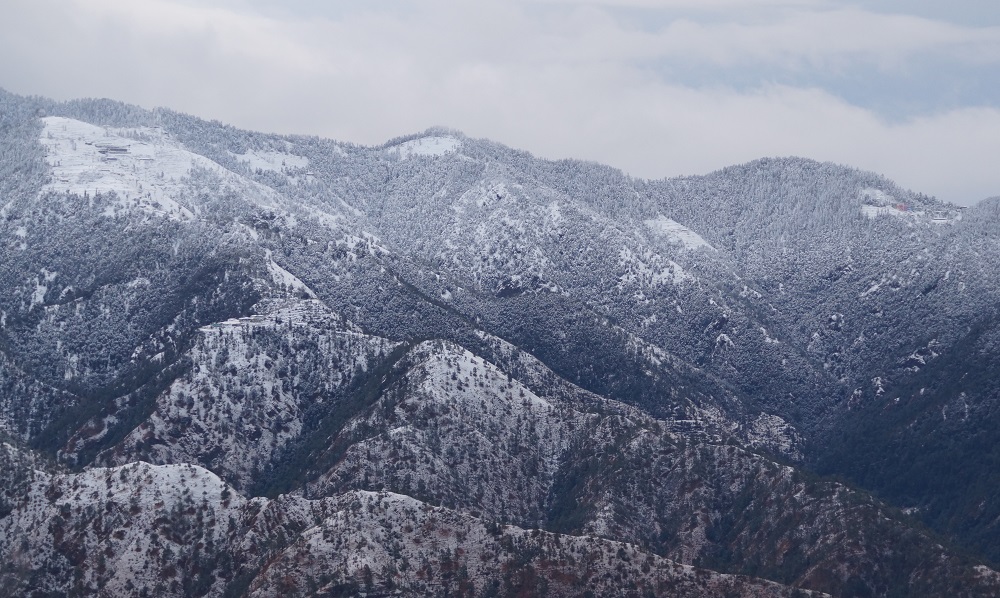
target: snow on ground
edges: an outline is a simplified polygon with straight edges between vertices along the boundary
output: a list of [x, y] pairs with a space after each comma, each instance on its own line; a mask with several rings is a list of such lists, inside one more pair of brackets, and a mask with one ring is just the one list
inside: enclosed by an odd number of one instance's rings
[[796, 429], [782, 418], [776, 415], [761, 413], [749, 426], [744, 432], [750, 446], [764, 448], [794, 459], [801, 459], [802, 455], [799, 449], [803, 440]]
[[36, 287], [32, 295], [31, 302], [28, 309], [31, 310], [37, 305], [44, 305], [44, 298], [47, 292], [48, 288], [36, 279]]
[[[389, 353], [395, 345], [389, 341], [359, 333], [318, 300], [270, 299], [258, 303], [259, 315], [213, 323], [199, 329], [200, 333], [186, 356], [194, 366], [156, 398], [156, 409], [113, 450], [102, 454], [102, 464], [115, 464], [134, 459], [150, 437], [159, 439], [147, 455], [158, 462], [203, 462], [242, 489], [252, 483], [254, 468], [266, 463], [302, 430], [306, 409], [367, 368], [376, 355]], [[292, 354], [280, 355], [278, 340], [294, 348]]]
[[[88, 588], [87, 594], [97, 594], [98, 583], [105, 589], [104, 595], [139, 595], [137, 588], [151, 589], [170, 576], [164, 573], [177, 565], [173, 556], [190, 547], [189, 540], [197, 529], [199, 539], [210, 545], [224, 541], [226, 527], [215, 522], [235, 521], [248, 501], [234, 492], [216, 475], [200, 467], [189, 465], [152, 465], [142, 461], [119, 467], [88, 469], [80, 473], [55, 475], [37, 471], [29, 493], [3, 521], [2, 534], [18, 530], [25, 540], [15, 551], [4, 551], [5, 563], [36, 570], [44, 563], [66, 563], [63, 541], [72, 538], [78, 588]], [[187, 513], [194, 513], [195, 505], [200, 505], [197, 518]], [[67, 595], [62, 591], [50, 591], [51, 595]], [[81, 516], [76, 519], [69, 516], [71, 512]], [[71, 588], [68, 580], [62, 590]]]
[[560, 203], [557, 201], [553, 201], [546, 205], [547, 211], [547, 218], [553, 227], [557, 227], [563, 223], [564, 219], [562, 212]]
[[[67, 504], [71, 505], [102, 504], [107, 500], [107, 495], [118, 499], [141, 496], [140, 504], [151, 505], [158, 500], [180, 501], [185, 494], [200, 497], [208, 495], [216, 499], [224, 493], [227, 485], [215, 474], [199, 466], [188, 464], [155, 465], [143, 462], [135, 462], [122, 466], [107, 468], [93, 468], [65, 478], [72, 481], [71, 491], [62, 495], [57, 501], [56, 505]], [[132, 478], [142, 479], [145, 486], [159, 490], [159, 497], [133, 484], [115, 484], [109, 491], [107, 479], [124, 478], [123, 470]], [[102, 490], [95, 494], [94, 490]]]
[[244, 163], [252, 170], [259, 169], [269, 171], [281, 172], [285, 169], [306, 169], [309, 165], [308, 158], [281, 152], [267, 151], [256, 151], [252, 150], [242, 154], [232, 154], [236, 160]]
[[33, 281], [29, 278], [28, 286], [33, 282], [35, 286], [31, 296], [31, 301], [27, 308], [29, 310], [33, 309], [37, 305], [44, 305], [44, 300], [49, 288], [49, 283], [53, 282], [58, 276], [58, 272], [51, 272], [43, 268], [40, 276], [34, 277]]
[[[268, 328], [273, 329], [279, 326], [278, 320], [287, 325], [326, 328], [332, 328], [336, 334], [355, 334], [353, 328], [349, 331], [340, 330], [336, 327], [340, 323], [334, 312], [331, 312], [319, 299], [276, 299], [263, 301], [255, 307], [259, 312], [258, 314], [239, 318], [234, 318], [206, 325], [198, 329], [204, 334], [216, 336], [222, 333], [231, 334], [239, 330], [249, 331], [255, 328]], [[348, 323], [344, 325], [352, 328], [353, 324]]]
[[397, 153], [399, 157], [405, 159], [414, 156], [438, 156], [457, 151], [461, 146], [461, 141], [456, 138], [448, 136], [429, 136], [404, 142], [389, 149], [389, 151]]
[[158, 128], [110, 129], [63, 117], [47, 117], [42, 119], [44, 126], [40, 140], [46, 150], [48, 163], [52, 168], [52, 177], [42, 192], [68, 193], [82, 196], [113, 192], [119, 197], [118, 206], [109, 208], [108, 215], [114, 215], [119, 210], [138, 209], [174, 220], [191, 220], [196, 216], [189, 207], [177, 201], [190, 193], [189, 177], [193, 168], [206, 169], [218, 175], [223, 183], [237, 188], [241, 196], [268, 206], [277, 205], [267, 188], [254, 185], [206, 158], [188, 151], [178, 142]]
[[[468, 490], [459, 480], [475, 480], [481, 496], [475, 500], [486, 513], [502, 509], [515, 518], [538, 518], [537, 505], [544, 501], [551, 482], [573, 433], [589, 417], [570, 406], [559, 396], [540, 396], [493, 364], [453, 343], [429, 340], [413, 348], [405, 359], [412, 364], [406, 375], [406, 392], [400, 399], [395, 391], [386, 391], [373, 408], [347, 425], [347, 437], [364, 430], [365, 439], [352, 445], [338, 463], [318, 480], [314, 490], [336, 487], [363, 467], [374, 484], [400, 488], [422, 483], [431, 494], [459, 496]], [[523, 446], [532, 446], [534, 471], [528, 475], [521, 450]], [[403, 479], [395, 463], [413, 463]], [[510, 494], [512, 488], [519, 488], [517, 498]]]
[[950, 225], [962, 220], [962, 214], [960, 211], [938, 210], [930, 212], [931, 223], [937, 225]]
[[[508, 379], [507, 375], [493, 364], [457, 345], [445, 345], [443, 350], [436, 350], [433, 340], [421, 344], [420, 349], [429, 352], [429, 357], [421, 365], [428, 373], [424, 388], [429, 396], [449, 396], [476, 403], [488, 398], [505, 401], [517, 408], [532, 407], [538, 409], [552, 409], [552, 404], [518, 382]], [[471, 378], [472, 384], [456, 391], [451, 390], [449, 382], [451, 373], [468, 384]], [[510, 400], [514, 396], [520, 397], [516, 400]]]
[[694, 250], [702, 248], [715, 249], [711, 245], [695, 232], [681, 224], [663, 215], [659, 215], [657, 218], [644, 221], [646, 225], [652, 231], [668, 239], [671, 243], [682, 245], [685, 249]]
[[908, 205], [892, 196], [874, 188], [868, 188], [860, 191], [859, 195], [862, 201], [861, 211], [868, 218], [873, 220], [882, 216], [891, 216], [899, 218], [905, 217], [938, 225], [948, 225], [962, 220], [961, 210], [950, 209], [945, 206], [933, 210], [921, 209], [917, 206]]
[[780, 344], [779, 340], [770, 336], [769, 333], [765, 327], [761, 327], [759, 328], [762, 333], [764, 337], [765, 342], [769, 344]]
[[923, 215], [923, 212], [912, 212], [906, 204], [898, 202], [894, 197], [880, 190], [872, 188], [867, 188], [860, 191], [860, 196], [864, 204], [861, 207], [862, 212], [868, 219], [875, 219], [884, 215], [900, 217]]
[[197, 157], [175, 146], [162, 144], [163, 135], [158, 129], [135, 129], [136, 137], [118, 135], [105, 128], [63, 117], [47, 117], [42, 119], [44, 124], [41, 140], [47, 151], [47, 159], [53, 170], [52, 179], [43, 191], [66, 192], [79, 195], [116, 192], [123, 207], [136, 205], [142, 209], [164, 215], [171, 219], [186, 220], [193, 218], [193, 214], [175, 201], [179, 179], [188, 175]]
[[619, 254], [619, 266], [625, 271], [619, 277], [619, 288], [623, 288], [628, 285], [637, 284], [644, 287], [655, 287], [667, 284], [679, 285], [694, 279], [680, 265], [673, 261], [647, 251], [640, 255], [635, 253], [627, 247], [623, 247]]
[[863, 199], [867, 199], [881, 205], [892, 203], [894, 203], [895, 198], [878, 189], [872, 188], [865, 188], [860, 191], [860, 195]]
[[885, 215], [900, 217], [906, 216], [906, 212], [900, 210], [895, 207], [889, 206], [876, 206], [864, 205], [861, 207], [862, 213], [870, 219], [874, 219], [880, 216]]
[[317, 299], [316, 294], [308, 286], [295, 276], [280, 266], [273, 260], [271, 250], [266, 250], [267, 264], [268, 270], [274, 283], [280, 288], [293, 292], [301, 293], [307, 296], [311, 299]]

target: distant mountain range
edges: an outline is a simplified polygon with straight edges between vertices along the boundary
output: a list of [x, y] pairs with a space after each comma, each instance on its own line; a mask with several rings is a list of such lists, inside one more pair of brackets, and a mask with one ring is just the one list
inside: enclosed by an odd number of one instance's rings
[[875, 174], [798, 158], [764, 159], [701, 176], [648, 182], [591, 162], [543, 160], [489, 141], [438, 128], [369, 148], [312, 137], [266, 135], [161, 109], [150, 111], [108, 100], [52, 101], [0, 92], [0, 469], [0, 594], [24, 596], [425, 596], [1000, 596], [1000, 292], [1000, 197], [964, 209], [906, 190]]

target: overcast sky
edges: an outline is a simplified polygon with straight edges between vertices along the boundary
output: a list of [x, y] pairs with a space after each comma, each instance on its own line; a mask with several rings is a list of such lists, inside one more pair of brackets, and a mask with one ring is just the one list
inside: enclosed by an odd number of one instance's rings
[[440, 124], [549, 157], [597, 160], [646, 178], [702, 173], [765, 156], [796, 155], [842, 163], [885, 174], [906, 187], [965, 205], [1000, 193], [1000, 4], [993, 0], [464, 0], [4, 0], [0, 29], [0, 86], [12, 92], [56, 98], [109, 97], [149, 107], [162, 106], [264, 132], [313, 134], [370, 145]]

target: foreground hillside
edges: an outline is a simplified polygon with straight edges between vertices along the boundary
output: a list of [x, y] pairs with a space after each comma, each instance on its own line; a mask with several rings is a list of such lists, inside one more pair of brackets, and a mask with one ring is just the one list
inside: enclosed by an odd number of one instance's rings
[[[92, 469], [76, 475], [30, 473], [18, 506], [3, 518], [1, 532], [22, 534], [17, 547], [4, 546], [3, 582], [7, 595], [223, 596], [354, 595], [358, 592], [399, 595], [450, 595], [517, 594], [554, 595], [665, 594], [696, 597], [729, 594], [766, 597], [789, 596], [792, 591], [777, 584], [689, 567], [642, 551], [633, 545], [591, 537], [565, 536], [488, 522], [397, 494], [354, 491], [314, 502], [292, 497], [247, 500], [207, 470], [185, 465], [157, 466], [139, 463], [112, 469]], [[23, 458], [9, 444], [2, 455], [6, 466]]]

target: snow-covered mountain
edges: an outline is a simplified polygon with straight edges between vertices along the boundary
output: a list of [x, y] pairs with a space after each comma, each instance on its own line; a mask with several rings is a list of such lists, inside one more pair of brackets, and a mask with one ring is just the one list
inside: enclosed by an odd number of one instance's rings
[[126, 595], [347, 595], [351, 592], [484, 595], [538, 594], [787, 595], [799, 588], [838, 595], [996, 595], [1000, 579], [988, 566], [1000, 560], [994, 529], [1000, 503], [989, 490], [997, 459], [994, 452], [1000, 242], [996, 200], [965, 210], [904, 190], [876, 175], [800, 159], [762, 160], [698, 177], [645, 182], [593, 163], [547, 160], [439, 128], [374, 147], [248, 132], [164, 110], [148, 111], [109, 101], [55, 102], [0, 93], [0, 416], [5, 474], [13, 481], [0, 504], [0, 576], [18, 592]]

